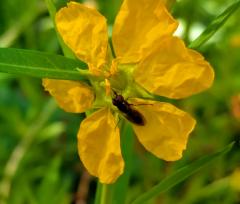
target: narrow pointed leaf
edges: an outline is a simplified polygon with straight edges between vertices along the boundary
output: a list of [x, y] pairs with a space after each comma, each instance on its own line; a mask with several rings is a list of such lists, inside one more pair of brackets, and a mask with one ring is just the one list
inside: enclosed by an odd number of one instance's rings
[[211, 23], [200, 36], [195, 39], [189, 46], [189, 48], [196, 49], [198, 48], [210, 39], [215, 33], [218, 29], [222, 27], [228, 18], [238, 9], [240, 5], [240, 1], [238, 0], [227, 8], [223, 13], [216, 17]]
[[[89, 75], [87, 68], [86, 70], [87, 65], [79, 60], [75, 60], [71, 59], [58, 55], [50, 54], [42, 52], [36, 51], [19, 49], [7, 48], [0, 48], [0, 72], [11, 73], [9, 74], [26, 75], [41, 78], [65, 79], [68, 80], [86, 80]], [[80, 72], [79, 68], [80, 69], [85, 69]]]
[[232, 143], [229, 145], [221, 151], [212, 154], [204, 157], [190, 164], [183, 167], [177, 171], [172, 175], [168, 177], [163, 180], [158, 184], [145, 193], [144, 193], [134, 201], [133, 200], [132, 204], [140, 204], [145, 203], [149, 200], [154, 198], [164, 191], [166, 191], [179, 183], [183, 181], [196, 172], [201, 168], [206, 165], [213, 161], [215, 159], [225, 154], [231, 150], [234, 144], [235, 143]]

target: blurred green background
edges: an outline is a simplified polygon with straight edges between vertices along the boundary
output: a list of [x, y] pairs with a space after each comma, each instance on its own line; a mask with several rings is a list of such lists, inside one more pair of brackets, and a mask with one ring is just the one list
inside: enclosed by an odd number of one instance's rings
[[[58, 108], [52, 98], [43, 90], [40, 79], [23, 76], [17, 76], [0, 73], [0, 204], [46, 204], [93, 203], [96, 187], [96, 179], [91, 177], [84, 169], [78, 157], [76, 135], [80, 122], [85, 115], [66, 113]], [[195, 131], [191, 135], [184, 157], [180, 161], [169, 163], [159, 160], [143, 149], [139, 143], [135, 141], [130, 183], [127, 193], [128, 202], [132, 200], [155, 184], [181, 167], [203, 156], [219, 150], [234, 140], [239, 141], [240, 135], [240, 30], [239, 22], [240, 9], [230, 17], [226, 23], [200, 50], [215, 69], [216, 77], [213, 87], [206, 91], [190, 98], [179, 101], [172, 101], [178, 107], [192, 114], [198, 121]], [[240, 176], [238, 170], [240, 166], [240, 146], [235, 145], [234, 149], [223, 157], [215, 161], [172, 189], [159, 195], [157, 199], [148, 204], [159, 203], [167, 204], [176, 203], [184, 204], [199, 203], [215, 204], [219, 203], [234, 204], [240, 203]], [[44, 1], [40, 0], [9, 0], [0, 2], [0, 47], [10, 47], [37, 50], [61, 54], [61, 50], [57, 40], [56, 35]], [[193, 40], [209, 25], [212, 20], [233, 2], [229, 0], [194, 0], [180, 0], [171, 8], [173, 16], [180, 21], [180, 26], [177, 32], [188, 44]], [[110, 31], [121, 2], [120, 0], [93, 0], [84, 2], [95, 6], [108, 20]], [[58, 9], [66, 4], [66, 0], [59, 0], [54, 2]]]

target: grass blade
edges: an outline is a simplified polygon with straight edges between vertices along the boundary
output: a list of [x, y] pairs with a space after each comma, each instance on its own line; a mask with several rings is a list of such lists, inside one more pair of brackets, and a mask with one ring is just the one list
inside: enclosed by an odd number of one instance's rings
[[231, 143], [231, 144], [224, 148], [223, 150], [204, 157], [188, 165], [183, 167], [177, 171], [172, 175], [163, 180], [158, 184], [145, 193], [144, 193], [134, 201], [133, 200], [132, 204], [141, 204], [157, 196], [161, 193], [168, 190], [169, 189], [181, 182], [196, 172], [201, 168], [220, 156], [224, 155], [225, 154], [231, 150], [234, 144], [235, 143]]
[[191, 44], [190, 42], [189, 48], [196, 49], [198, 48], [210, 39], [215, 33], [218, 29], [222, 27], [228, 18], [238, 9], [240, 5], [240, 1], [237, 1], [231, 5], [221, 14], [214, 19], [211, 23], [200, 36], [195, 39]]

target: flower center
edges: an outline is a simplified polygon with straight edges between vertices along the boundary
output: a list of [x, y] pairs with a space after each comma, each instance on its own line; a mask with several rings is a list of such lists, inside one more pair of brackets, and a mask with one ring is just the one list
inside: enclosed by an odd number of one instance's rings
[[101, 76], [96, 78], [96, 80], [92, 80], [91, 83], [94, 88], [95, 92], [95, 98], [94, 107], [97, 108], [106, 106], [110, 106], [113, 107], [112, 103], [112, 99], [114, 96], [114, 92], [121, 95], [125, 98], [131, 98], [135, 97], [142, 98], [141, 95], [142, 96], [147, 92], [140, 87], [140, 86], [135, 83], [133, 76], [133, 70], [135, 66], [134, 64], [120, 64], [119, 61], [121, 61], [117, 58], [112, 60], [110, 63], [111, 63], [110, 68], [104, 67], [105, 72], [104, 70], [101, 75]]

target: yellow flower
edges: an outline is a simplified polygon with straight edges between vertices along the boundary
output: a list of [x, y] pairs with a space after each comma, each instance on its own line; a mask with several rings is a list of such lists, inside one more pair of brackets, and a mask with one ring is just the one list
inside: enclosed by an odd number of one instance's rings
[[[143, 91], [175, 99], [183, 98], [199, 92], [211, 86], [214, 77], [214, 73], [211, 67], [200, 54], [186, 47], [180, 38], [172, 36], [178, 24], [168, 12], [161, 0], [124, 0], [116, 19], [112, 33], [112, 42], [115, 55], [115, 60], [108, 42], [107, 25], [105, 17], [95, 10], [71, 1], [67, 6], [59, 10], [56, 16], [56, 22], [57, 28], [64, 41], [72, 50], [79, 59], [87, 63], [91, 73], [96, 76], [96, 80], [90, 80], [91, 86], [79, 81], [71, 81], [43, 79], [43, 85], [57, 101], [60, 107], [69, 112], [80, 113], [95, 107], [101, 108], [82, 121], [78, 134], [78, 149], [81, 160], [90, 173], [98, 178], [102, 183], [112, 183], [123, 173], [124, 163], [121, 153], [119, 130], [117, 126], [118, 109], [112, 103], [112, 96], [105, 93], [105, 88], [110, 86], [114, 90], [119, 91], [125, 98], [134, 97], [129, 103], [136, 103], [135, 109], [144, 116], [146, 122], [143, 126], [132, 124], [137, 137], [144, 147], [159, 158], [168, 161], [172, 161], [180, 159], [187, 144], [188, 137], [195, 125], [195, 120], [185, 112], [168, 103], [138, 99]], [[150, 103], [152, 105], [141, 105]]]
[[239, 192], [240, 192], [240, 168], [237, 168], [232, 174], [231, 176], [230, 174], [230, 186], [235, 190]]

